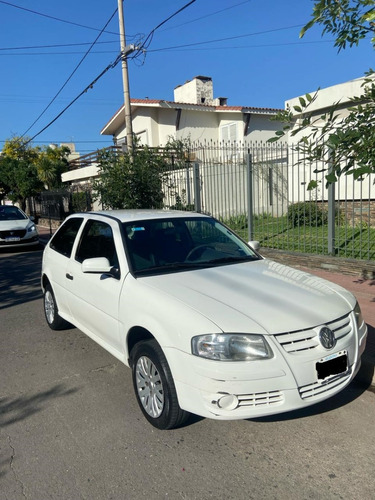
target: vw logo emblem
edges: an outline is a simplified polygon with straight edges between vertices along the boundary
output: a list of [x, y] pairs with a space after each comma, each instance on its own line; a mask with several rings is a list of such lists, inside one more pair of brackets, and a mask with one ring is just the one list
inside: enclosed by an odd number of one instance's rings
[[319, 335], [319, 339], [321, 344], [325, 349], [329, 350], [336, 346], [336, 339], [333, 332], [328, 327], [324, 327], [320, 330]]

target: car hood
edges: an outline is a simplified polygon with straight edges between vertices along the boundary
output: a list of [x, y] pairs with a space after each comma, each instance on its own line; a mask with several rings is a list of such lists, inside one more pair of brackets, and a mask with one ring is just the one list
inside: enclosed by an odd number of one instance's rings
[[272, 334], [314, 327], [336, 319], [350, 312], [355, 307], [355, 298], [351, 293], [335, 284], [301, 271], [265, 259], [257, 261], [143, 278], [146, 284], [180, 301], [209, 319], [223, 331], [230, 332], [247, 332]]
[[0, 224], [0, 230], [6, 231], [13, 230], [19, 230], [26, 229], [32, 225], [34, 223], [29, 219], [26, 219], [22, 220], [11, 220], [1, 221]]

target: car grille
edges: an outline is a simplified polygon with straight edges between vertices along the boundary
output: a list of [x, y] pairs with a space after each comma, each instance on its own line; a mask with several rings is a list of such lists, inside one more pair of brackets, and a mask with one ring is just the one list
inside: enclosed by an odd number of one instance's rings
[[[313, 349], [319, 346], [320, 344], [318, 337], [319, 332], [317, 328], [277, 334], [274, 336], [278, 342], [284, 349], [288, 353], [293, 354], [297, 354], [304, 351]], [[336, 340], [340, 340], [352, 331], [352, 327], [349, 314], [331, 322], [325, 323], [334, 333]]]
[[20, 230], [10, 230], [0, 231], [0, 238], [3, 239], [11, 237], [18, 237], [22, 238], [25, 236], [26, 232], [26, 230], [22, 229]]
[[315, 397], [319, 397], [328, 391], [335, 389], [346, 383], [349, 378], [351, 374], [351, 369], [343, 374], [337, 376], [330, 379], [326, 382], [321, 383], [318, 382], [305, 386], [299, 388], [299, 394], [302, 399], [312, 399]]
[[284, 396], [283, 392], [279, 391], [272, 391], [270, 392], [266, 392], [258, 393], [243, 395], [237, 395], [239, 402], [238, 407], [252, 407], [273, 406], [278, 404], [282, 404], [284, 401]]

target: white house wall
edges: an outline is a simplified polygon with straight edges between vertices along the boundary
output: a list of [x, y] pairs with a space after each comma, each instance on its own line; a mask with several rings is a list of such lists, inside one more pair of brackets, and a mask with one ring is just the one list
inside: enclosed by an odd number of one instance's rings
[[164, 145], [168, 142], [171, 137], [176, 138], [176, 123], [177, 111], [174, 109], [159, 108], [157, 111], [157, 117], [154, 123], [155, 129], [158, 129], [158, 136], [159, 142], [152, 145], [156, 147], [158, 146]]
[[[325, 176], [328, 171], [318, 174], [314, 174], [314, 169], [322, 167], [319, 165], [310, 165], [301, 161], [296, 152], [290, 154], [289, 160], [290, 170], [289, 174], [291, 191], [290, 198], [295, 201], [306, 199], [312, 196], [322, 200], [327, 200], [329, 196], [325, 187]], [[323, 125], [325, 121], [320, 118], [333, 104], [340, 103], [336, 113], [343, 119], [349, 112], [347, 108], [353, 105], [349, 97], [362, 95], [363, 91], [364, 78], [360, 78], [319, 90], [314, 100], [308, 108], [308, 112], [313, 113], [315, 126]], [[363, 181], [355, 181], [352, 175], [347, 176], [343, 176], [336, 185], [335, 200], [342, 200], [350, 198], [354, 200], [365, 199], [375, 199], [375, 187], [371, 180], [366, 176]], [[296, 122], [291, 132], [300, 126], [302, 116], [295, 113], [294, 106], [300, 106], [300, 96], [286, 101], [286, 103], [296, 115]], [[289, 132], [288, 141], [291, 152], [294, 146], [303, 136], [308, 135], [312, 128], [308, 128], [293, 136]], [[317, 180], [319, 185], [317, 189], [311, 192], [306, 190], [310, 180]], [[315, 92], [310, 92], [311, 97], [315, 97]], [[326, 169], [328, 164], [323, 165]], [[337, 121], [339, 126], [340, 120]]]
[[248, 130], [246, 137], [247, 140], [254, 142], [265, 142], [269, 139], [275, 136], [275, 132], [282, 128], [280, 122], [272, 121], [270, 116], [266, 116], [251, 114], [250, 119]]
[[182, 109], [181, 112], [179, 126], [176, 135], [178, 139], [185, 139], [189, 138], [193, 142], [206, 140], [207, 141], [218, 141], [218, 116], [213, 112], [204, 112]]
[[[289, 198], [291, 202], [297, 202], [311, 199], [313, 200], [328, 201], [328, 191], [326, 187], [326, 182], [325, 177], [327, 171], [315, 174], [314, 167], [304, 163], [298, 164], [297, 157], [289, 156]], [[369, 199], [375, 199], [375, 186], [372, 179], [367, 176], [361, 181], [355, 180], [351, 174], [347, 176], [343, 175], [335, 185], [335, 201], [350, 199], [354, 200]], [[312, 191], [308, 191], [308, 185], [311, 180], [316, 180], [318, 183], [318, 187]]]

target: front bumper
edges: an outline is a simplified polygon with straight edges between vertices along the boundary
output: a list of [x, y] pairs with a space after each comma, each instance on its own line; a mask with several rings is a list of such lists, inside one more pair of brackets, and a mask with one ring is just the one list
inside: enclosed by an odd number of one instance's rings
[[17, 241], [8, 241], [4, 239], [0, 239], [0, 248], [16, 248], [32, 246], [36, 246], [40, 244], [39, 237], [38, 233], [35, 235], [29, 238], [24, 237]]
[[[187, 411], [208, 418], [230, 420], [260, 417], [300, 409], [322, 401], [338, 393], [352, 381], [360, 367], [360, 360], [366, 344], [367, 328], [365, 323], [357, 330], [353, 313], [349, 316], [351, 333], [338, 340], [335, 350], [329, 353], [320, 346], [302, 353], [290, 354], [272, 337], [267, 337], [275, 356], [268, 360], [248, 362], [221, 362], [208, 360], [170, 348], [164, 349], [173, 375], [180, 406]], [[319, 380], [315, 364], [328, 354], [333, 355], [344, 352], [348, 359], [347, 371]]]

